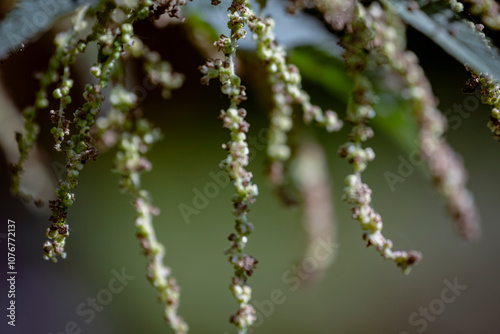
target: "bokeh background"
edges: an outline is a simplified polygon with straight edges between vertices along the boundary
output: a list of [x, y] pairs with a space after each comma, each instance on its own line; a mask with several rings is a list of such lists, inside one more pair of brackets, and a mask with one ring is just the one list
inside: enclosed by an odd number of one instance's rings
[[[500, 181], [498, 174], [500, 147], [486, 127], [490, 108], [478, 105], [465, 120], [452, 110], [454, 105], [463, 105], [467, 96], [460, 93], [468, 75], [462, 66], [419, 33], [408, 29], [409, 48], [417, 53], [440, 102], [440, 108], [454, 124], [445, 137], [462, 156], [469, 173], [469, 186], [474, 195], [482, 217], [482, 238], [470, 243], [461, 242], [453, 231], [452, 222], [425, 169], [420, 167], [392, 192], [384, 176], [385, 171], [397, 173], [400, 155], [406, 159], [411, 151], [411, 130], [398, 140], [391, 128], [398, 125], [382, 118], [387, 114], [405, 119], [406, 110], [393, 107], [399, 103], [384, 100], [375, 136], [369, 143], [378, 155], [364, 174], [364, 179], [373, 189], [373, 203], [384, 219], [384, 233], [400, 249], [418, 249], [425, 259], [406, 277], [391, 262], [385, 261], [372, 249], [366, 249], [359, 224], [351, 219], [348, 205], [340, 200], [344, 180], [351, 167], [336, 155], [337, 147], [346, 141], [349, 125], [334, 135], [313, 127], [310, 132], [326, 149], [331, 178], [338, 237], [336, 260], [315, 285], [303, 285], [295, 291], [283, 279], [283, 274], [292, 269], [303, 254], [306, 242], [300, 210], [284, 208], [264, 175], [265, 150], [254, 149], [256, 156], [249, 166], [261, 192], [250, 216], [256, 227], [246, 250], [260, 261], [250, 282], [257, 305], [267, 305], [275, 289], [283, 293], [283, 303], [264, 310], [257, 306], [259, 321], [251, 333], [430, 333], [499, 333], [500, 291], [500, 230], [499, 217]], [[96, 162], [89, 162], [81, 174], [75, 202], [69, 213], [71, 235], [67, 242], [68, 258], [55, 264], [42, 260], [42, 247], [49, 214], [47, 209], [34, 210], [9, 194], [8, 154], [0, 155], [0, 269], [1, 333], [170, 333], [162, 320], [162, 307], [156, 300], [156, 292], [145, 278], [145, 262], [135, 237], [134, 212], [129, 197], [120, 193], [117, 186], [118, 176], [111, 172], [114, 150], [100, 155]], [[171, 62], [175, 70], [186, 75], [186, 83], [165, 102], [157, 90], [148, 91], [143, 104], [146, 116], [162, 129], [164, 138], [148, 156], [155, 167], [142, 178], [162, 213], [155, 221], [158, 237], [167, 247], [166, 261], [182, 288], [180, 312], [189, 323], [192, 333], [235, 333], [228, 319], [237, 306], [228, 288], [232, 270], [223, 252], [228, 246], [227, 238], [233, 227], [231, 208], [232, 185], [226, 187], [186, 224], [178, 208], [181, 203], [192, 206], [195, 188], [202, 190], [226, 153], [219, 146], [228, 140], [228, 134], [217, 119], [220, 109], [228, 106], [216, 83], [208, 87], [199, 85], [198, 66], [204, 63], [204, 55], [193, 43], [186, 28], [175, 23], [157, 29], [148, 22], [136, 25], [136, 33], [150, 46]], [[305, 16], [288, 19], [281, 18], [282, 7], [275, 5], [268, 10], [277, 13], [278, 38], [290, 47], [309, 46], [290, 52], [303, 72], [305, 87], [316, 104], [344, 113], [349, 82], [343, 73], [334, 37], [320, 32], [322, 27]], [[46, 33], [23, 52], [0, 66], [5, 95], [20, 109], [32, 103], [36, 86], [33, 73], [43, 70], [50, 56], [54, 33], [66, 23], [60, 22], [54, 30]], [[247, 87], [249, 99], [244, 105], [249, 112], [250, 136], [258, 136], [260, 130], [267, 127], [269, 100], [259, 64], [251, 54], [251, 44], [247, 43], [240, 61], [240, 72]], [[16, 221], [17, 307], [16, 328], [6, 326], [6, 244], [7, 218]], [[107, 288], [115, 270], [121, 270], [134, 277], [89, 324], [76, 311], [78, 306]], [[466, 289], [423, 329], [409, 323], [409, 316], [441, 298], [445, 280], [465, 285]], [[43, 177], [56, 178], [58, 164], [64, 164], [64, 157], [53, 151], [48, 112], [40, 115], [42, 132], [38, 148], [40, 159], [48, 168]], [[219, 31], [225, 8], [208, 9], [196, 3], [188, 3], [192, 13], [210, 20]], [[88, 78], [87, 66], [93, 62], [91, 51], [74, 68], [78, 80], [73, 92], [79, 92]], [[144, 75], [137, 64], [130, 64], [130, 85], [140, 85]], [[15, 129], [5, 116], [0, 131], [13, 137]], [[74, 320], [79, 330], [64, 328]], [[10, 2], [2, 3], [5, 12]]]

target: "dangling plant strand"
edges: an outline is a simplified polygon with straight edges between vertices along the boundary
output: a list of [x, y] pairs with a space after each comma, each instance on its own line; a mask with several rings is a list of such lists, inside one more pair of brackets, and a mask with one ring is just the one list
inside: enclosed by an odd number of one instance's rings
[[[421, 155], [426, 160], [435, 185], [438, 190], [445, 200], [455, 224], [455, 229], [463, 239], [470, 240], [478, 237], [480, 233], [479, 215], [472, 195], [466, 187], [467, 175], [461, 159], [442, 137], [447, 127], [446, 119], [437, 108], [437, 102], [433, 95], [431, 86], [418, 62], [416, 56], [405, 48], [400, 41], [397, 31], [404, 32], [403, 25], [399, 18], [388, 10], [384, 12], [373, 7], [373, 28], [378, 39], [376, 47], [391, 67], [395, 71], [403, 78], [408, 92], [408, 98], [413, 106], [413, 113], [419, 127], [419, 136]], [[493, 92], [494, 88], [487, 91]]]
[[[53, 213], [49, 219], [52, 223], [46, 232], [46, 237], [53, 241], [46, 241], [44, 245], [45, 258], [57, 262], [57, 256], [66, 257], [65, 246], [66, 239], [69, 235], [69, 227], [67, 223], [67, 211], [72, 205], [75, 199], [74, 193], [69, 192], [76, 187], [78, 183], [77, 179], [87, 160], [91, 159], [95, 160], [98, 153], [96, 149], [91, 145], [90, 128], [94, 123], [95, 117], [100, 110], [101, 104], [104, 98], [101, 93], [101, 89], [107, 86], [111, 69], [119, 55], [122, 46], [118, 41], [114, 46], [114, 53], [106, 57], [102, 53], [105, 47], [103, 42], [104, 38], [100, 38], [98, 43], [100, 48], [101, 56], [107, 65], [107, 70], [104, 75], [97, 66], [92, 67], [90, 72], [100, 79], [97, 84], [86, 84], [84, 97], [87, 102], [74, 113], [73, 123], [78, 134], [71, 135], [71, 140], [67, 140], [65, 150], [67, 161], [67, 175], [66, 180], [60, 181], [59, 186], [56, 190], [57, 199], [49, 202], [49, 207]], [[69, 93], [69, 87], [63, 86], [64, 89], [59, 88], [55, 90], [53, 94], [55, 98], [65, 98]], [[62, 124], [60, 118], [63, 118], [63, 111], [60, 110], [56, 118], [58, 122]], [[106, 11], [107, 19], [109, 19], [110, 11]], [[62, 133], [60, 137], [56, 132], [57, 137], [62, 138]], [[61, 144], [56, 142], [56, 146]]]
[[67, 50], [61, 61], [63, 75], [60, 81], [60, 86], [53, 91], [53, 97], [60, 100], [59, 111], [51, 110], [51, 122], [57, 125], [50, 130], [54, 137], [56, 143], [54, 149], [61, 152], [61, 145], [64, 140], [64, 136], [69, 134], [70, 120], [65, 119], [65, 109], [71, 102], [70, 91], [73, 85], [73, 81], [70, 76], [70, 65], [75, 62], [77, 53], [84, 52], [89, 41], [77, 41], [78, 33], [85, 29], [87, 24], [84, 18], [89, 6], [83, 6], [71, 22], [73, 28], [69, 31], [60, 33], [56, 38], [56, 44], [63, 46]]
[[[49, 103], [47, 89], [49, 85], [59, 80], [59, 69], [64, 63], [65, 71], [65, 76], [69, 74], [69, 63], [73, 60], [76, 53], [81, 49], [77, 47], [78, 43], [77, 36], [80, 31], [84, 28], [83, 17], [87, 10], [87, 6], [85, 6], [77, 12], [72, 21], [72, 26], [69, 31], [60, 33], [56, 36], [54, 43], [56, 47], [54, 54], [50, 59], [47, 71], [40, 75], [40, 87], [36, 95], [35, 103], [31, 106], [27, 107], [23, 110], [24, 124], [24, 128], [23, 133], [16, 133], [16, 139], [20, 154], [19, 161], [10, 165], [12, 183], [11, 188], [12, 193], [27, 201], [34, 200], [37, 206], [42, 206], [44, 202], [40, 199], [36, 199], [34, 194], [27, 190], [22, 188], [21, 183], [21, 175], [25, 163], [33, 146], [38, 139], [39, 127], [36, 122], [38, 111], [42, 110], [48, 107]], [[58, 117], [62, 111], [57, 114], [51, 111], [52, 121], [58, 123], [61, 134], [68, 134], [68, 122], [62, 117]], [[68, 77], [63, 82], [64, 91], [68, 93], [72, 83]], [[63, 104], [63, 102], [69, 102], [70, 96], [60, 101], [62, 109], [67, 103]], [[61, 146], [56, 144], [56, 149]]]
[[275, 23], [271, 17], [261, 18], [249, 8], [249, 15], [248, 27], [254, 34], [257, 46], [257, 57], [265, 64], [268, 80], [272, 88], [273, 108], [270, 114], [270, 126], [268, 134], [268, 144], [267, 153], [270, 160], [270, 178], [273, 183], [278, 184], [282, 182], [283, 164], [290, 156], [290, 149], [287, 143], [287, 133], [293, 128], [292, 104], [299, 104], [303, 111], [303, 121], [307, 124], [313, 121], [326, 128], [328, 132], [337, 131], [342, 127], [342, 123], [335, 112], [328, 110], [324, 112], [317, 106], [311, 104], [309, 95], [301, 87], [301, 77], [298, 68], [292, 64], [288, 64], [286, 60], [286, 50], [282, 45], [278, 45], [273, 31]]
[[258, 261], [251, 256], [244, 253], [244, 249], [248, 240], [248, 236], [253, 230], [253, 226], [248, 220], [247, 216], [251, 205], [255, 202], [255, 198], [258, 194], [258, 187], [252, 183], [252, 173], [246, 170], [249, 160], [249, 150], [246, 135], [250, 125], [244, 120], [247, 113], [245, 109], [239, 108], [239, 104], [246, 99], [245, 87], [241, 85], [241, 79], [235, 74], [235, 57], [238, 41], [246, 36], [244, 26], [247, 22], [251, 13], [248, 2], [244, 0], [234, 0], [229, 8], [228, 26], [231, 31], [229, 38], [222, 34], [215, 44], [224, 53], [225, 59], [208, 60], [200, 69], [203, 74], [202, 83], [207, 84], [210, 79], [218, 78], [222, 85], [221, 90], [230, 100], [230, 108], [221, 111], [220, 116], [224, 127], [230, 130], [231, 140], [222, 147], [228, 151], [228, 157], [221, 162], [220, 167], [227, 171], [236, 188], [236, 194], [233, 199], [234, 205], [233, 213], [236, 218], [235, 227], [236, 231], [229, 236], [230, 247], [226, 252], [235, 271], [230, 288], [239, 305], [238, 311], [229, 320], [239, 328], [239, 334], [245, 334], [247, 330], [256, 320], [256, 313], [253, 307], [249, 302], [251, 298], [251, 288], [246, 282], [251, 275]]
[[420, 261], [422, 257], [421, 253], [414, 251], [392, 251], [393, 245], [391, 240], [385, 238], [382, 233], [383, 224], [381, 216], [370, 206], [372, 190], [361, 180], [361, 173], [367, 168], [367, 163], [375, 158], [375, 152], [370, 148], [363, 148], [362, 143], [373, 137], [373, 131], [369, 124], [369, 120], [376, 116], [373, 108], [374, 98], [370, 81], [363, 75], [363, 70], [367, 67], [370, 55], [369, 51], [374, 35], [367, 21], [369, 17], [364, 7], [359, 4], [356, 13], [356, 19], [351, 25], [350, 29], [351, 33], [345, 35], [341, 42], [341, 46], [345, 49], [344, 56], [347, 71], [353, 78], [354, 85], [345, 120], [353, 125], [348, 142], [339, 149], [340, 156], [346, 158], [353, 167], [354, 173], [347, 176], [343, 199], [347, 201], [351, 206], [353, 217], [361, 223], [362, 229], [366, 231], [362, 238], [367, 241], [367, 246], [373, 245], [383, 258], [393, 260], [405, 273], [409, 272], [414, 265]]
[[150, 171], [152, 167], [151, 163], [144, 156], [150, 148], [152, 144], [160, 138], [160, 132], [158, 128], [153, 128], [149, 122], [141, 117], [141, 111], [135, 108], [135, 99], [131, 98], [133, 94], [127, 91], [121, 86], [115, 86], [110, 96], [113, 108], [122, 114], [122, 118], [127, 120], [122, 128], [118, 140], [118, 149], [115, 160], [114, 171], [120, 174], [120, 189], [134, 197], [133, 204], [137, 212], [135, 223], [138, 229], [137, 236], [144, 254], [148, 258], [147, 273], [148, 279], [158, 292], [159, 298], [164, 305], [164, 317], [167, 324], [178, 334], [188, 333], [188, 327], [182, 317], [177, 314], [180, 300], [180, 289], [175, 279], [171, 274], [171, 270], [162, 263], [165, 253], [165, 248], [157, 239], [152, 220], [154, 216], [159, 215], [159, 209], [153, 206], [149, 192], [141, 188], [140, 174], [145, 171]]
[[[113, 2], [105, 2], [96, 13], [97, 21], [92, 29], [93, 33], [86, 39], [92, 41], [97, 39], [98, 49], [98, 61], [90, 70], [91, 74], [99, 80], [96, 84], [87, 84], [83, 96], [87, 102], [74, 113], [73, 123], [78, 133], [71, 136], [71, 140], [67, 140], [64, 150], [67, 157], [67, 175], [66, 180], [60, 182], [59, 187], [56, 191], [57, 199], [49, 202], [49, 206], [52, 212], [50, 220], [53, 224], [47, 229], [46, 236], [53, 241], [47, 241], [44, 245], [45, 258], [56, 262], [58, 256], [66, 257], [64, 249], [66, 238], [69, 234], [67, 219], [67, 212], [74, 202], [75, 196], [70, 191], [76, 187], [78, 183], [77, 179], [87, 160], [91, 159], [95, 160], [98, 153], [91, 143], [90, 130], [99, 111], [104, 98], [100, 90], [108, 86], [112, 72], [126, 45], [131, 42], [133, 30], [132, 23], [138, 19], [146, 19], [150, 14], [150, 8], [154, 4], [150, 1], [142, 1], [130, 7], [123, 5], [118, 6]], [[54, 91], [54, 98], [66, 99], [72, 79], [67, 79], [62, 86]], [[113, 19], [113, 14], [116, 9], [127, 14], [124, 19], [118, 22]], [[67, 127], [64, 129], [57, 127], [55, 133], [61, 139], [61, 131], [66, 132]], [[79, 43], [79, 50], [85, 50], [86, 43]], [[60, 117], [56, 117], [58, 123], [64, 124]], [[68, 104], [70, 100], [62, 102], [64, 106]], [[58, 116], [63, 115], [60, 109]]]
[[[110, 93], [111, 111], [104, 117], [100, 117], [97, 121], [97, 138], [108, 149], [118, 143], [118, 149], [115, 159], [114, 171], [120, 174], [119, 184], [122, 191], [134, 197], [133, 204], [137, 212], [135, 221], [138, 231], [137, 236], [144, 254], [148, 260], [147, 269], [147, 278], [156, 289], [160, 300], [164, 306], [164, 319], [176, 334], [183, 334], [188, 332], [188, 326], [182, 317], [178, 315], [178, 309], [180, 302], [180, 288], [171, 273], [171, 269], [164, 265], [165, 248], [157, 239], [153, 223], [153, 216], [159, 215], [159, 209], [153, 206], [149, 192], [141, 187], [141, 173], [152, 169], [152, 163], [146, 159], [145, 155], [154, 143], [159, 140], [161, 136], [160, 129], [153, 127], [147, 120], [142, 117], [142, 111], [137, 108], [137, 96], [125, 88], [124, 79], [124, 67], [123, 63], [129, 56], [142, 59], [144, 69], [152, 84], [159, 85], [162, 90], [162, 96], [166, 98], [170, 97], [171, 90], [179, 88], [183, 82], [183, 75], [173, 72], [170, 64], [162, 60], [158, 53], [151, 50], [136, 37], [131, 37], [133, 42], [124, 46], [125, 53], [121, 56], [119, 65], [111, 78], [112, 82], [116, 81]], [[134, 34], [131, 28], [130, 35]]]

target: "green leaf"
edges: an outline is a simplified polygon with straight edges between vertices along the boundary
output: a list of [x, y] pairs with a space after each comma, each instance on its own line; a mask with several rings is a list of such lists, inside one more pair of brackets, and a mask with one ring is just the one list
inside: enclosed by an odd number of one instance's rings
[[186, 23], [191, 29], [192, 36], [191, 37], [196, 39], [200, 43], [207, 42], [212, 44], [212, 41], [219, 39], [219, 34], [213, 26], [208, 22], [204, 20], [203, 13], [197, 12], [199, 11], [194, 10], [190, 15]]
[[304, 79], [322, 86], [330, 93], [334, 96], [343, 101], [347, 101], [347, 98], [352, 89], [352, 81], [345, 71], [344, 62], [339, 58], [333, 56], [326, 52], [311, 46], [300, 46], [291, 50], [289, 57], [290, 63], [295, 65], [300, 69], [301, 75]]
[[[370, 122], [374, 127], [387, 136], [402, 150], [408, 153], [416, 149], [417, 127], [414, 119], [409, 112], [406, 112], [410, 107], [406, 101], [401, 97], [399, 93], [394, 91], [384, 83], [386, 72], [374, 71], [370, 71], [366, 73], [373, 85], [374, 91], [378, 98], [377, 102], [374, 107], [377, 116]], [[346, 73], [343, 61], [342, 60], [316, 48], [308, 46], [301, 46], [293, 49], [290, 53], [290, 63], [295, 64], [299, 69], [304, 80], [321, 86], [329, 95], [346, 104], [348, 98], [352, 91], [352, 80]]]
[[372, 125], [387, 136], [403, 151], [409, 154], [411, 152], [417, 149], [418, 130], [415, 120], [409, 112], [406, 112], [410, 107], [406, 101], [405, 101], [399, 96], [387, 91], [379, 91], [381, 92], [376, 92], [379, 100], [377, 102], [374, 106], [374, 110], [376, 111], [376, 117], [371, 120]]
[[9, 12], [4, 20], [0, 22], [0, 60], [8, 58], [8, 56], [23, 49], [25, 43], [27, 43], [49, 29], [57, 19], [66, 14], [73, 12], [80, 6], [86, 4], [94, 5], [100, 0], [55, 0], [51, 1], [43, 0], [22, 0]]
[[467, 65], [479, 73], [487, 73], [495, 78], [496, 81], [500, 81], [500, 54], [497, 48], [487, 41], [481, 38], [480, 34], [469, 25], [472, 23], [461, 19], [449, 8], [441, 8], [437, 11], [433, 2], [425, 7], [409, 9], [409, 1], [405, 0], [380, 0], [387, 6], [391, 8], [405, 21], [431, 39], [444, 50], [462, 63]]

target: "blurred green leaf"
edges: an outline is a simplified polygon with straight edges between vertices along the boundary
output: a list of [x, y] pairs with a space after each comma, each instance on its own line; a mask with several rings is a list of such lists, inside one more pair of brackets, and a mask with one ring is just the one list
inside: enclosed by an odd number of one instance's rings
[[333, 56], [326, 52], [312, 46], [300, 46], [291, 50], [289, 55], [290, 63], [294, 64], [300, 69], [301, 75], [304, 79], [322, 86], [330, 93], [342, 101], [347, 101], [347, 98], [352, 89], [352, 82], [349, 76], [346, 74], [344, 64], [342, 60]]
[[377, 102], [374, 107], [376, 113], [376, 117], [371, 122], [376, 128], [390, 138], [393, 142], [395, 144], [407, 154], [417, 149], [416, 141], [418, 137], [418, 129], [414, 118], [409, 111], [410, 107], [406, 101], [402, 97], [387, 90], [379, 90], [375, 85], [375, 92], [379, 100]]
[[[373, 71], [367, 73], [374, 87], [378, 100], [374, 108], [378, 114], [371, 122], [374, 127], [392, 139], [403, 151], [408, 152], [415, 150], [415, 140], [417, 136], [417, 130], [415, 122], [411, 114], [406, 111], [410, 108], [401, 96], [399, 91], [394, 91], [385, 84], [386, 72], [382, 73]], [[304, 80], [320, 85], [327, 93], [345, 104], [352, 90], [352, 79], [346, 74], [344, 64], [342, 60], [314, 47], [308, 46], [301, 46], [293, 49], [290, 53], [290, 62], [296, 65], [299, 69]]]
[[208, 41], [210, 42], [219, 39], [219, 35], [215, 28], [209, 23], [205, 20], [203, 13], [195, 11], [189, 16], [189, 20], [186, 20], [186, 22], [189, 26], [193, 35], [192, 37], [200, 42], [204, 41]]
[[498, 64], [500, 60], [500, 55], [498, 49], [494, 46], [488, 44], [475, 29], [471, 29], [470, 22], [461, 19], [448, 8], [440, 8], [440, 10], [435, 10], [435, 6], [441, 5], [432, 3], [425, 7], [409, 9], [409, 1], [405, 0], [380, 0], [385, 4], [395, 10], [402, 19], [431, 39], [444, 50], [462, 63], [467, 65], [479, 73], [487, 73], [491, 75], [498, 81], [500, 81], [500, 67]]

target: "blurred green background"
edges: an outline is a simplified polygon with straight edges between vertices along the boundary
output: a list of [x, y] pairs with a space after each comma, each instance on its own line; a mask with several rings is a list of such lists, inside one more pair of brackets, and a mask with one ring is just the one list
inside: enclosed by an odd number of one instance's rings
[[[482, 217], [482, 238], [471, 243], [463, 243], [454, 234], [451, 221], [424, 168], [419, 168], [392, 192], [385, 179], [384, 172], [397, 173], [400, 155], [407, 159], [413, 145], [411, 127], [404, 128], [402, 139], [394, 139], [394, 128], [408, 123], [399, 103], [386, 98], [381, 102], [380, 115], [392, 114], [392, 121], [375, 120], [375, 138], [368, 142], [378, 155], [363, 175], [373, 191], [373, 205], [384, 217], [384, 234], [393, 241], [396, 249], [415, 249], [424, 253], [424, 260], [406, 277], [390, 261], [385, 261], [372, 249], [366, 249], [359, 224], [351, 219], [348, 205], [341, 201], [343, 179], [351, 169], [336, 153], [338, 146], [347, 140], [349, 124], [340, 133], [330, 134], [313, 127], [310, 133], [327, 149], [338, 231], [337, 259], [317, 284], [294, 290], [283, 279], [283, 275], [293, 268], [304, 252], [306, 238], [303, 230], [300, 210], [283, 208], [264, 175], [265, 150], [255, 150], [256, 157], [249, 166], [261, 193], [249, 216], [257, 228], [250, 238], [247, 250], [260, 261], [250, 282], [259, 319], [251, 333], [457, 333], [499, 333], [500, 226], [498, 217], [500, 147], [486, 127], [490, 109], [481, 105], [458, 125], [457, 114], [452, 111], [454, 104], [463, 105], [467, 96], [460, 93], [468, 75], [463, 67], [414, 30], [408, 30], [409, 47], [418, 54], [440, 102], [440, 108], [455, 125], [446, 135], [450, 143], [463, 157], [469, 173], [469, 183]], [[112, 151], [101, 154], [95, 162], [89, 162], [81, 174], [75, 202], [69, 213], [71, 235], [67, 242], [68, 259], [53, 264], [42, 259], [42, 247], [49, 222], [47, 209], [37, 213], [10, 195], [6, 157], [0, 157], [1, 233], [6, 233], [7, 218], [17, 222], [17, 327], [6, 327], [4, 314], [1, 333], [71, 333], [64, 327], [73, 320], [82, 333], [170, 333], [162, 320], [162, 306], [156, 300], [156, 292], [145, 278], [145, 261], [135, 237], [134, 212], [130, 198], [118, 192], [118, 176], [110, 172], [113, 162]], [[187, 224], [178, 209], [181, 202], [191, 206], [196, 189], [202, 190], [225, 155], [220, 145], [228, 140], [228, 134], [217, 119], [220, 110], [228, 105], [215, 82], [211, 87], [200, 86], [198, 68], [205, 60], [188, 39], [186, 29], [178, 24], [155, 30], [148, 22], [136, 25], [136, 31], [151, 48], [160, 51], [178, 72], [186, 74], [186, 84], [169, 100], [163, 102], [158, 91], [148, 91], [143, 104], [146, 116], [162, 129], [165, 138], [148, 155], [154, 166], [143, 178], [162, 214], [154, 220], [158, 237], [167, 249], [166, 261], [182, 289], [180, 312], [188, 322], [192, 333], [236, 333], [228, 318], [237, 308], [228, 288], [232, 270], [223, 252], [228, 246], [227, 238], [233, 227], [231, 209], [232, 185], [225, 187]], [[341, 94], [350, 88], [340, 61], [332, 62], [303, 47], [291, 54], [303, 72], [305, 86], [314, 103], [344, 113], [345, 99]], [[32, 74], [43, 69], [50, 55], [53, 32], [49, 32], [19, 55], [0, 66], [4, 88], [20, 109], [32, 102], [36, 85]], [[258, 136], [260, 130], [267, 127], [268, 96], [255, 59], [246, 54], [241, 61], [241, 71], [249, 99], [245, 104], [251, 126], [249, 136]], [[134, 277], [89, 324], [77, 312], [78, 306], [107, 288], [115, 270], [121, 270]], [[411, 324], [408, 317], [439, 300], [446, 285], [445, 280], [465, 285], [466, 289], [422, 330], [423, 326]], [[42, 134], [39, 146], [46, 164], [64, 163], [64, 157], [53, 152], [48, 113], [41, 115]], [[81, 58], [82, 68], [75, 69], [79, 79], [74, 92], [81, 90], [87, 77], [85, 66], [94, 60]], [[137, 64], [131, 64], [130, 79], [132, 87], [140, 83], [143, 76]], [[268, 302], [276, 289], [282, 292], [284, 301], [270, 308]], [[7, 286], [2, 278], [0, 298], [5, 311]], [[6, 241], [1, 238], [0, 249], [6, 255]], [[0, 131], [13, 133], [15, 129], [3, 127]], [[321, 78], [314, 74], [323, 71], [327, 74]], [[414, 320], [425, 319], [420, 314]]]

